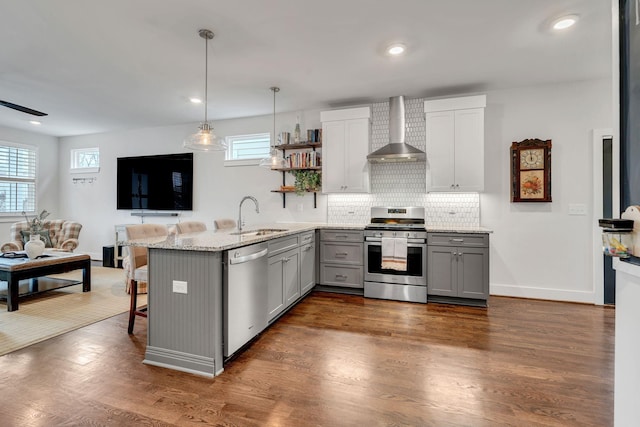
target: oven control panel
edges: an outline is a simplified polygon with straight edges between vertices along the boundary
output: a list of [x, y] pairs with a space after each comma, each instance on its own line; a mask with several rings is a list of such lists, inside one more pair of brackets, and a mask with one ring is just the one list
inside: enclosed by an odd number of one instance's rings
[[380, 239], [384, 237], [388, 238], [392, 238], [397, 237], [397, 238], [418, 239], [426, 240], [427, 236], [426, 231], [403, 231], [381, 230], [365, 230], [364, 233], [365, 240]]

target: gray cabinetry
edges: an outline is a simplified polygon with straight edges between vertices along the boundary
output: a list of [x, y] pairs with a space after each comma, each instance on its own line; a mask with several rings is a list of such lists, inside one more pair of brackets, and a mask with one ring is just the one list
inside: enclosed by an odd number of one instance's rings
[[268, 245], [269, 252], [268, 261], [268, 320], [272, 320], [285, 310], [290, 301], [297, 299], [299, 295], [299, 272], [298, 263], [299, 259], [298, 242], [298, 236], [289, 236], [269, 241]]
[[428, 238], [428, 282], [427, 291], [429, 302], [448, 302], [472, 305], [485, 305], [489, 296], [489, 234], [429, 233]]
[[268, 318], [270, 322], [290, 307], [315, 286], [315, 232], [310, 231], [269, 241], [268, 246], [269, 250], [268, 259], [268, 294], [267, 298], [268, 312]]
[[316, 261], [315, 238], [315, 232], [301, 233], [299, 239], [300, 245], [299, 251], [300, 271], [300, 292], [301, 296], [304, 295], [314, 287], [316, 282]]
[[362, 290], [364, 286], [363, 273], [363, 232], [356, 230], [320, 230], [320, 257], [319, 261], [320, 277], [320, 285], [342, 288], [349, 288]]

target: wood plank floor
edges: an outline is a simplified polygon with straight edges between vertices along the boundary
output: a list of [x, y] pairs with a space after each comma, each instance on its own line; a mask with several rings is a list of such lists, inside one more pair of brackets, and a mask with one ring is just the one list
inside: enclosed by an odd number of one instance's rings
[[211, 379], [142, 364], [145, 346], [146, 320], [138, 318], [134, 337], [126, 334], [126, 315], [121, 315], [0, 357], [0, 426], [140, 425], [301, 426], [613, 426], [614, 308], [578, 304], [492, 297], [488, 309], [432, 304], [411, 304], [318, 292], [310, 295], [259, 337], [249, 349], [226, 366], [224, 374]]

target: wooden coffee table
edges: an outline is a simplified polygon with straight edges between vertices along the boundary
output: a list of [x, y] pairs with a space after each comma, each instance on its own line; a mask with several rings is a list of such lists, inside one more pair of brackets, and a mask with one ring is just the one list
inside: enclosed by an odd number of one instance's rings
[[[89, 255], [85, 254], [78, 254], [62, 252], [47, 252], [44, 257], [35, 259], [21, 258], [6, 258], [0, 257], [0, 281], [7, 281], [7, 311], [13, 311], [18, 310], [19, 286], [20, 280], [29, 279], [37, 280], [45, 276], [53, 274], [65, 273], [74, 270], [83, 269], [82, 278], [83, 292], [89, 292], [91, 289], [91, 260]], [[31, 290], [30, 295], [36, 293], [81, 283], [79, 282], [59, 281], [64, 284], [57, 286], [47, 286], [40, 290]]]

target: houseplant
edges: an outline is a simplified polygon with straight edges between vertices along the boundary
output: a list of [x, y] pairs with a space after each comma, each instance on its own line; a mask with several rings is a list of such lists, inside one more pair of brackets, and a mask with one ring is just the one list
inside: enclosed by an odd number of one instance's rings
[[313, 191], [318, 191], [321, 186], [321, 173], [317, 171], [311, 170], [297, 170], [291, 172], [295, 178], [294, 186], [296, 194], [300, 196], [306, 192]]

